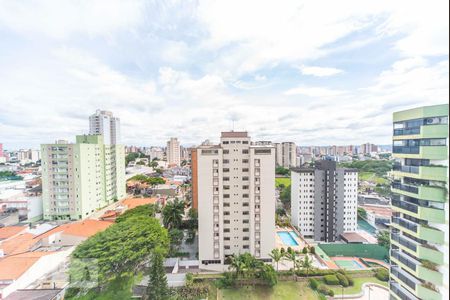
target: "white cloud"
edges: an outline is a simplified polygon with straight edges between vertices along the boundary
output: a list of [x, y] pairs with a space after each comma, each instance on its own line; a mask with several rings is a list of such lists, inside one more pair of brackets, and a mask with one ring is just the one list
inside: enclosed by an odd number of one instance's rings
[[80, 33], [87, 34], [92, 37], [100, 35], [107, 36], [120, 29], [130, 29], [138, 24], [141, 20], [144, 1], [102, 0], [80, 1], [50, 0], [42, 0], [40, 1], [2, 1], [0, 4], [0, 24], [15, 31], [29, 35], [40, 34], [59, 39], [66, 39], [75, 34]]
[[300, 69], [301, 73], [305, 75], [310, 75], [320, 77], [324, 77], [331, 76], [343, 73], [345, 71], [335, 68], [326, 67], [308, 66], [301, 66]]
[[287, 96], [296, 95], [305, 95], [311, 97], [332, 97], [344, 95], [347, 92], [340, 90], [335, 90], [322, 87], [311, 87], [301, 86], [299, 87], [293, 88], [288, 90], [284, 92], [284, 95], [289, 95]]

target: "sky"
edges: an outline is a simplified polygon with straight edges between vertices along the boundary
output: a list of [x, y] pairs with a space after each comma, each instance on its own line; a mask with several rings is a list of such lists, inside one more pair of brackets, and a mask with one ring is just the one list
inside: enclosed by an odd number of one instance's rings
[[110, 110], [121, 119], [122, 142], [128, 145], [164, 145], [169, 137], [178, 137], [183, 145], [198, 144], [206, 139], [217, 141], [222, 130], [247, 130], [254, 140], [293, 141], [300, 145], [340, 145], [365, 143], [390, 144], [392, 130], [392, 112], [405, 109], [448, 102], [449, 84], [449, 1], [357, 0], [353, 1], [247, 0], [164, 0], [131, 1], [107, 0], [74, 1], [56, 0], [13, 1], [0, 0], [0, 141], [6, 149], [31, 148], [60, 139], [74, 140], [74, 135], [88, 133], [88, 117], [98, 109]]

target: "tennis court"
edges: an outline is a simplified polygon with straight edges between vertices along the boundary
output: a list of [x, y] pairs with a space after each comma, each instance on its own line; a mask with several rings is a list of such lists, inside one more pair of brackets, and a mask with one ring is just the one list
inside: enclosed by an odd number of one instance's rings
[[339, 267], [339, 268], [349, 270], [355, 270], [366, 269], [366, 268], [362, 263], [357, 260], [359, 259], [349, 258], [342, 258], [334, 257], [333, 260]]

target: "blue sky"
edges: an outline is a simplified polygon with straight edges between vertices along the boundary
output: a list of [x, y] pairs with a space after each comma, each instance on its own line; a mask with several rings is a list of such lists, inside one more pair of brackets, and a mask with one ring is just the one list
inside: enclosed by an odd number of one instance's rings
[[73, 140], [75, 134], [87, 132], [89, 115], [98, 108], [110, 110], [122, 119], [122, 139], [126, 144], [143, 145], [163, 145], [170, 136], [176, 136], [186, 145], [197, 144], [206, 139], [217, 140], [220, 132], [231, 128], [233, 121], [237, 130], [248, 130], [253, 138], [277, 141], [294, 141], [300, 145], [358, 144], [369, 141], [382, 144], [390, 143], [392, 111], [448, 102], [449, 62], [448, 1], [263, 1], [250, 0], [204, 1], [51, 1], [0, 1], [0, 140], [7, 149], [35, 147], [62, 138]]

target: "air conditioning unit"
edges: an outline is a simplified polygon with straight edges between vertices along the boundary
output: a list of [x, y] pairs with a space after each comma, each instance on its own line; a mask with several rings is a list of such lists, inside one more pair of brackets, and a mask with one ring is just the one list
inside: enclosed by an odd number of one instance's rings
[[439, 118], [427, 118], [425, 121], [425, 122], [427, 125], [438, 124], [439, 122]]

